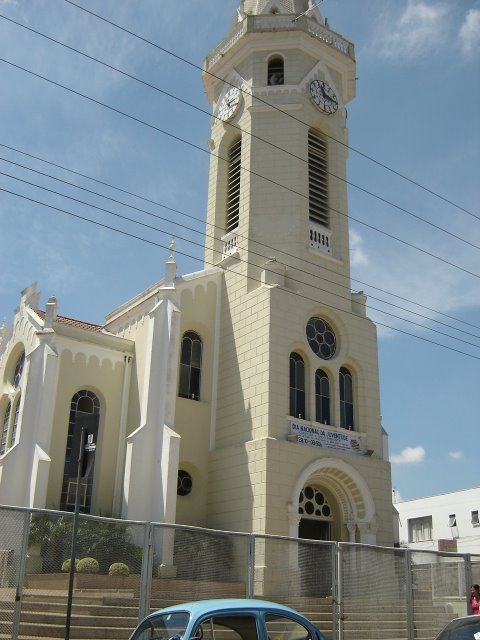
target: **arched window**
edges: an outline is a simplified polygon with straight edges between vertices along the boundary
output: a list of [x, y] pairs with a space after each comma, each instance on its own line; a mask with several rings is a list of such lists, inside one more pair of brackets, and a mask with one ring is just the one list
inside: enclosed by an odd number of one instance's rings
[[328, 175], [327, 150], [327, 144], [324, 138], [316, 131], [310, 130], [308, 134], [308, 160], [309, 182], [309, 219], [328, 228], [329, 222]]
[[299, 418], [306, 418], [305, 385], [305, 366], [304, 361], [300, 355], [294, 352], [290, 354], [289, 376], [290, 394], [290, 404], [289, 411], [290, 415]]
[[0, 442], [0, 455], [2, 455], [6, 452], [7, 448], [7, 440], [10, 422], [11, 408], [11, 402], [9, 401], [5, 410], [3, 421], [2, 432]]
[[318, 369], [315, 374], [315, 391], [316, 413], [316, 421], [327, 425], [331, 424], [330, 413], [330, 385], [328, 376], [324, 370]]
[[21, 400], [21, 396], [19, 396], [16, 402], [13, 420], [11, 437], [9, 446], [12, 447], [15, 445], [16, 437], [18, 426], [18, 422], [20, 410]]
[[275, 56], [268, 61], [267, 83], [272, 86], [277, 85], [284, 85], [284, 60], [279, 56]]
[[201, 365], [202, 363], [202, 341], [198, 334], [192, 331], [188, 331], [183, 335], [181, 350], [179, 392], [179, 396], [196, 400], [200, 400]]
[[237, 138], [230, 146], [228, 156], [227, 200], [226, 207], [226, 234], [237, 228], [239, 223], [240, 197], [241, 160], [241, 138]]
[[69, 424], [65, 456], [64, 473], [60, 509], [66, 511], [73, 511], [75, 507], [75, 502], [77, 483], [77, 478], [79, 467], [78, 463], [82, 434], [83, 430], [85, 448], [83, 454], [83, 462], [80, 471], [79, 508], [84, 513], [90, 513], [92, 500], [95, 459], [100, 412], [100, 404], [98, 398], [92, 391], [82, 390], [73, 395], [71, 402]]
[[351, 372], [345, 367], [340, 367], [340, 377], [339, 381], [340, 387], [340, 426], [345, 429], [354, 430], [354, 411], [353, 388], [353, 381]]
[[15, 367], [13, 381], [14, 387], [18, 387], [20, 382], [24, 367], [25, 361], [25, 354], [23, 351], [22, 353], [18, 359]]

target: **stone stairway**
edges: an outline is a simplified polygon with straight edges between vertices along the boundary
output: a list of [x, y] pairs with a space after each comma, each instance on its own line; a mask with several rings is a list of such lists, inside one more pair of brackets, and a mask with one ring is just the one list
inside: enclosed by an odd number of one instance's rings
[[[127, 640], [138, 622], [139, 601], [138, 594], [131, 590], [108, 593], [101, 591], [75, 592], [72, 612], [71, 635], [72, 640]], [[400, 606], [373, 605], [366, 600], [346, 603], [343, 622], [344, 640], [406, 640], [406, 610]], [[39, 640], [64, 638], [67, 598], [66, 592], [43, 592], [39, 590], [29, 590], [23, 596], [19, 640]], [[194, 583], [174, 579], [160, 581], [152, 591], [151, 611], [179, 602], [214, 597], [245, 597], [245, 585], [232, 583]], [[328, 640], [333, 640], [331, 598], [299, 597], [282, 599], [269, 596], [271, 600], [280, 601], [298, 610], [311, 620], [325, 635]], [[442, 606], [434, 606], [428, 602], [415, 606], [415, 640], [432, 640], [440, 628], [451, 619]], [[0, 599], [0, 640], [10, 640], [13, 617], [13, 600]]]

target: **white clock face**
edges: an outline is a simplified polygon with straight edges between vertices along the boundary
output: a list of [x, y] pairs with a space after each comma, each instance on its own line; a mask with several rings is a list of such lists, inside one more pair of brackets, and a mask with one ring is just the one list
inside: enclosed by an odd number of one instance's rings
[[236, 87], [232, 87], [225, 95], [221, 101], [217, 113], [217, 117], [221, 120], [227, 121], [227, 120], [231, 119], [238, 109], [240, 105], [241, 95], [240, 89]]
[[334, 91], [325, 81], [313, 80], [310, 85], [310, 92], [313, 102], [326, 113], [331, 114], [336, 112], [338, 108], [338, 100]]

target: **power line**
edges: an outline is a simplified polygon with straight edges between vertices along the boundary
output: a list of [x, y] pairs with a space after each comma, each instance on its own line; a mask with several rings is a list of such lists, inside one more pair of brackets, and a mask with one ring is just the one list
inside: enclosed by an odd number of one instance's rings
[[[125, 117], [137, 123], [148, 127], [175, 140], [211, 156], [216, 157], [224, 162], [228, 162], [228, 159], [203, 148], [179, 136], [110, 105], [98, 100], [42, 75], [32, 71], [13, 62], [0, 57], [0, 61], [22, 71], [74, 94]], [[330, 207], [331, 211], [355, 221], [361, 225], [422, 253], [467, 274], [480, 279], [480, 275], [447, 260], [437, 255], [376, 227], [361, 220], [336, 209]], [[264, 176], [241, 165], [241, 169], [249, 173], [304, 199], [308, 200], [308, 196]]]
[[[146, 210], [75, 184], [66, 180], [62, 179], [10, 160], [0, 157], [0, 160], [75, 188], [124, 206], [166, 222], [173, 222], [163, 217]], [[452, 326], [439, 320], [434, 319], [414, 311], [406, 309], [398, 305], [373, 296], [369, 296], [370, 298], [410, 314], [459, 332], [474, 338], [480, 339], [480, 336]], [[48, 189], [42, 186], [22, 179], [0, 171], [0, 174], [61, 196], [92, 207], [116, 216], [119, 215], [108, 210], [95, 206], [62, 193]], [[420, 324], [370, 305], [371, 310], [376, 311], [430, 330], [430, 328]], [[198, 231], [178, 222], [174, 222], [177, 226], [187, 230], [192, 231], [207, 238], [218, 239], [215, 235], [212, 236], [205, 232]], [[322, 280], [326, 282], [350, 291], [350, 287], [345, 286], [323, 277]], [[179, 210], [166, 207], [170, 210], [191, 219], [197, 220], [188, 214]], [[267, 260], [267, 255], [250, 250], [249, 253]], [[300, 273], [312, 277], [317, 277], [316, 275], [308, 271], [296, 268]], [[266, 248], [270, 251], [273, 247], [261, 243], [257, 243], [261, 246]], [[308, 284], [294, 278], [289, 278], [294, 282], [301, 284]], [[332, 294], [341, 299], [346, 300], [351, 299], [337, 294]], [[464, 342], [464, 341], [448, 334], [440, 333], [451, 338]], [[200, 244], [190, 239], [187, 241], [195, 245], [204, 247]], [[319, 291], [329, 293], [328, 291], [317, 286], [314, 287]], [[224, 232], [226, 230], [214, 225], [209, 225]], [[119, 216], [132, 222], [138, 222], [127, 217]], [[161, 203], [150, 201], [155, 205], [164, 207]], [[165, 230], [152, 227], [151, 228], [165, 233]], [[478, 346], [467, 341], [466, 343], [474, 346]], [[331, 270], [324, 268], [326, 270], [335, 273]], [[129, 194], [138, 197], [137, 194]], [[246, 239], [242, 236], [238, 236], [244, 239]], [[301, 262], [307, 262], [305, 259]]]
[[[151, 83], [125, 71], [83, 51], [69, 45], [4, 15], [0, 13], [0, 17], [22, 28], [105, 67], [160, 93], [193, 109], [211, 118], [212, 114], [208, 111], [190, 102]], [[395, 209], [473, 248], [480, 250], [480, 246], [403, 207], [363, 187], [352, 182], [344, 177], [335, 174], [328, 170], [327, 174], [336, 179]], [[308, 165], [308, 160], [290, 151], [247, 130], [243, 129], [238, 125], [233, 123], [225, 123], [230, 127], [294, 158]]]
[[[163, 203], [151, 199], [113, 184], [106, 182], [41, 157], [0, 142], [0, 146], [20, 154], [57, 168], [109, 188], [178, 214], [198, 222], [198, 218], [192, 215]], [[383, 289], [359, 279], [341, 276], [348, 280], [370, 288], [426, 310], [472, 328], [480, 330], [479, 326], [466, 321], [420, 303]], [[64, 183], [113, 201], [130, 206], [102, 194], [88, 190], [75, 184], [39, 171], [4, 158], [0, 158], [7, 162]], [[408, 312], [459, 331], [461, 330], [413, 311]], [[397, 307], [396, 305], [369, 294], [369, 298], [375, 299], [386, 304]], [[337, 276], [337, 272], [321, 264], [321, 269]], [[224, 228], [207, 222], [207, 225], [225, 232]], [[271, 246], [257, 242], [261, 246], [273, 251]], [[164, 219], [146, 210], [140, 210], [150, 215]], [[286, 251], [280, 251], [281, 255], [291, 256]], [[339, 285], [343, 288], [351, 290], [351, 286]], [[479, 337], [474, 334], [463, 332], [474, 337]], [[305, 258], [300, 261], [310, 264]], [[398, 305], [399, 310], [403, 308]], [[239, 236], [245, 240], [244, 236]], [[306, 271], [310, 275], [314, 275]]]
[[[70, 0], [64, 0], [65, 2], [82, 11], [116, 28], [178, 60], [230, 86], [240, 89], [244, 93], [251, 95], [249, 92], [204, 69], [191, 61], [144, 37]], [[429, 188], [414, 180], [363, 152], [332, 136], [324, 134], [330, 139], [384, 169], [430, 194], [461, 211], [475, 218], [480, 220], [480, 216], [470, 211]], [[303, 125], [308, 127], [309, 125], [294, 115], [281, 109], [258, 96], [254, 96], [256, 100], [277, 111]]]
[[[167, 246], [113, 227], [60, 208], [12, 191], [1, 187], [0, 190], [11, 195], [15, 196], [83, 221], [88, 222], [131, 238], [168, 250]], [[476, 360], [480, 360], [480, 356], [476, 356], [447, 345], [442, 344], [429, 339], [389, 325], [380, 322], [376, 322], [377, 325], [414, 338]], [[282, 291], [301, 299], [318, 304], [318, 300], [309, 297], [300, 293], [283, 288]], [[177, 250], [177, 253], [186, 257], [198, 260], [195, 256]], [[244, 277], [261, 284], [261, 280], [252, 276], [246, 275]], [[346, 314], [362, 318], [353, 312], [342, 310]], [[226, 267], [222, 267], [223, 271], [234, 272], [234, 270]], [[323, 303], [327, 307], [337, 309], [334, 306]], [[204, 261], [211, 266], [219, 266], [211, 263]]]
[[[161, 233], [166, 233], [166, 231], [110, 210], [84, 201], [65, 194], [0, 171], [0, 174], [15, 180], [68, 199], [78, 203], [108, 214], [118, 218]], [[480, 346], [466, 340], [451, 335], [394, 314], [390, 312], [370, 306], [371, 310], [379, 312], [394, 318], [422, 328], [437, 334], [480, 349]], [[320, 292], [330, 294], [337, 298], [350, 302], [351, 298], [339, 295], [317, 286], [302, 281], [291, 277], [289, 279], [294, 283], [308, 286]], [[203, 244], [193, 241], [195, 240], [182, 238], [191, 244], [196, 246], [203, 247]], [[124, 203], [119, 203], [125, 206], [141, 211], [145, 213], [150, 213]], [[190, 227], [176, 223], [176, 226], [192, 231]], [[326, 305], [338, 311], [342, 311], [339, 308], [332, 305]], [[202, 232], [193, 230], [196, 233], [200, 235], [207, 235]], [[247, 261], [246, 264], [252, 264]], [[265, 255], [260, 257], [266, 258]]]

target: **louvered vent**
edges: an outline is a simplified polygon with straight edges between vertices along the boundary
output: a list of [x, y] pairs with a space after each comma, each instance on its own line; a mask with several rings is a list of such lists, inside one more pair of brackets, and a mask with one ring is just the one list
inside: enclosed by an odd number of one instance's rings
[[237, 228], [239, 220], [240, 196], [241, 155], [241, 137], [230, 146], [229, 156], [228, 173], [227, 196], [226, 221], [226, 231], [227, 233]]
[[328, 184], [327, 147], [326, 143], [319, 134], [313, 131], [309, 131], [308, 140], [309, 191], [309, 214], [310, 220], [328, 227], [329, 223]]

